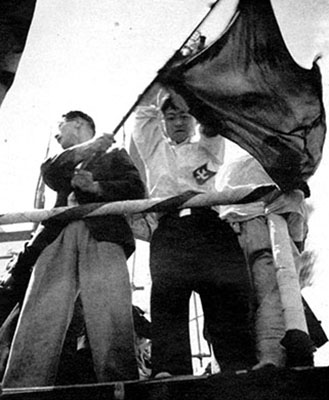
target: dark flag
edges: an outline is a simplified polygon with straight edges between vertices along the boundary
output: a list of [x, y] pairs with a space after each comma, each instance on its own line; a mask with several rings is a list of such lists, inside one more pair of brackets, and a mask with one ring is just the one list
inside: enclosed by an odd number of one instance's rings
[[271, 177], [284, 191], [304, 186], [307, 180], [316, 170], [321, 158], [326, 129], [322, 93], [321, 74], [315, 61], [311, 70], [302, 68], [292, 58], [284, 42], [271, 5], [270, 0], [240, 0], [235, 19], [223, 35], [216, 41], [197, 55], [181, 62], [170, 68], [166, 67], [159, 75], [162, 83], [166, 86], [171, 87], [185, 98], [193, 115], [202, 123], [212, 126], [222, 135], [233, 141], [246, 150], [260, 162]]

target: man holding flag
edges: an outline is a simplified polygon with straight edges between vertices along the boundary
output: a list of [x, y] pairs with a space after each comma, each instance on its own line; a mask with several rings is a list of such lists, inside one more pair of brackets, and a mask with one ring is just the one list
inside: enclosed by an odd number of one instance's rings
[[[216, 208], [200, 207], [179, 210], [158, 214], [158, 226], [152, 237], [150, 247], [150, 265], [152, 282], [151, 303], [152, 337], [152, 372], [155, 377], [192, 374], [191, 351], [189, 337], [189, 301], [192, 291], [198, 292], [203, 306], [207, 336], [213, 347], [215, 356], [223, 371], [235, 371], [251, 367], [255, 362], [250, 316], [250, 283], [244, 259], [235, 234], [228, 224], [220, 219]], [[137, 109], [132, 138], [146, 169], [147, 185], [151, 197], [161, 197], [176, 196], [183, 198], [198, 193], [207, 193], [215, 191], [215, 177], [223, 162], [224, 150], [224, 142], [222, 137], [203, 127], [198, 138], [195, 129], [195, 123], [183, 99], [173, 93], [168, 94], [156, 84], [143, 99], [141, 104]]]
[[[48, 386], [54, 385], [63, 344], [72, 316], [76, 299], [80, 294], [88, 338], [91, 349], [95, 372], [98, 382], [138, 379], [138, 375], [134, 348], [131, 291], [126, 260], [134, 250], [134, 239], [130, 228], [124, 216], [120, 215], [94, 216], [88, 219], [68, 222], [53, 240], [43, 249], [35, 264], [27, 291], [11, 348], [3, 382], [5, 388], [17, 387]], [[124, 149], [115, 148], [110, 150], [113, 140], [112, 134], [95, 138], [95, 125], [91, 117], [80, 111], [72, 111], [63, 115], [56, 138], [64, 150], [57, 155], [46, 160], [41, 169], [45, 183], [57, 193], [56, 206], [98, 203], [140, 198], [144, 198], [144, 187], [137, 170]]]

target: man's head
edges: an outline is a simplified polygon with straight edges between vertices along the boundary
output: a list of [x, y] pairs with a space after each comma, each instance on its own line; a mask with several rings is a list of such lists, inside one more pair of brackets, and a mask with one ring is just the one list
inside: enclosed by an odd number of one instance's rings
[[166, 99], [161, 108], [161, 110], [164, 116], [165, 125], [167, 134], [170, 139], [177, 144], [181, 143], [194, 134], [195, 125], [193, 117], [189, 114], [186, 105], [177, 99], [176, 97], [171, 96]]
[[61, 116], [62, 118], [58, 125], [59, 132], [55, 135], [56, 139], [64, 150], [68, 148], [75, 145], [80, 144], [92, 138], [95, 134], [95, 124], [92, 118], [86, 114], [80, 111], [71, 111]]

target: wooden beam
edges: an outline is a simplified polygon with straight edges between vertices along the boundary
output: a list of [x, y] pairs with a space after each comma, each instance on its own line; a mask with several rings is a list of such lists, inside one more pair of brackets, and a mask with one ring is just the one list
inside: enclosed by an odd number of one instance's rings
[[329, 367], [318, 367], [316, 368], [292, 369], [266, 368], [257, 371], [222, 373], [209, 376], [201, 376], [197, 377], [189, 376], [176, 377], [157, 380], [134, 381], [111, 383], [38, 388], [12, 389], [3, 389], [0, 400], [75, 400], [105, 399], [146, 400], [242, 400], [283, 400], [319, 400], [329, 399]]
[[33, 231], [34, 230], [29, 230], [25, 231], [21, 231], [5, 232], [0, 232], [0, 243], [8, 242], [23, 241], [29, 240]]

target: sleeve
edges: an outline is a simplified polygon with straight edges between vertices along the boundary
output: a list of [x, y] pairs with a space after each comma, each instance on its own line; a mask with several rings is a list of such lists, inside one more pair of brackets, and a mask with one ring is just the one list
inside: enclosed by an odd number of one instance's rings
[[111, 159], [109, 167], [111, 169], [107, 177], [98, 181], [101, 188], [101, 194], [97, 200], [106, 202], [113, 201], [128, 200], [141, 199], [145, 197], [145, 188], [139, 173], [137, 169], [131, 160], [126, 150], [124, 149], [114, 149], [111, 153]]
[[154, 105], [148, 106], [139, 106], [135, 113], [134, 124], [132, 132], [132, 138], [142, 159], [146, 163], [152, 157], [156, 149], [160, 142], [164, 141], [164, 133], [162, 127], [161, 111], [158, 107]]
[[44, 181], [49, 187], [57, 192], [68, 189], [70, 188], [70, 184], [75, 168], [81, 163], [90, 160], [95, 154], [108, 148], [111, 142], [103, 136], [96, 138], [94, 138], [88, 141], [65, 150], [59, 154], [46, 160], [41, 166], [41, 171]]
[[61, 157], [63, 153], [47, 159], [41, 166], [41, 173], [45, 184], [55, 191], [57, 192], [64, 191], [68, 193], [71, 191], [71, 179], [73, 175], [74, 169], [76, 165], [72, 159], [66, 159], [67, 156]]

